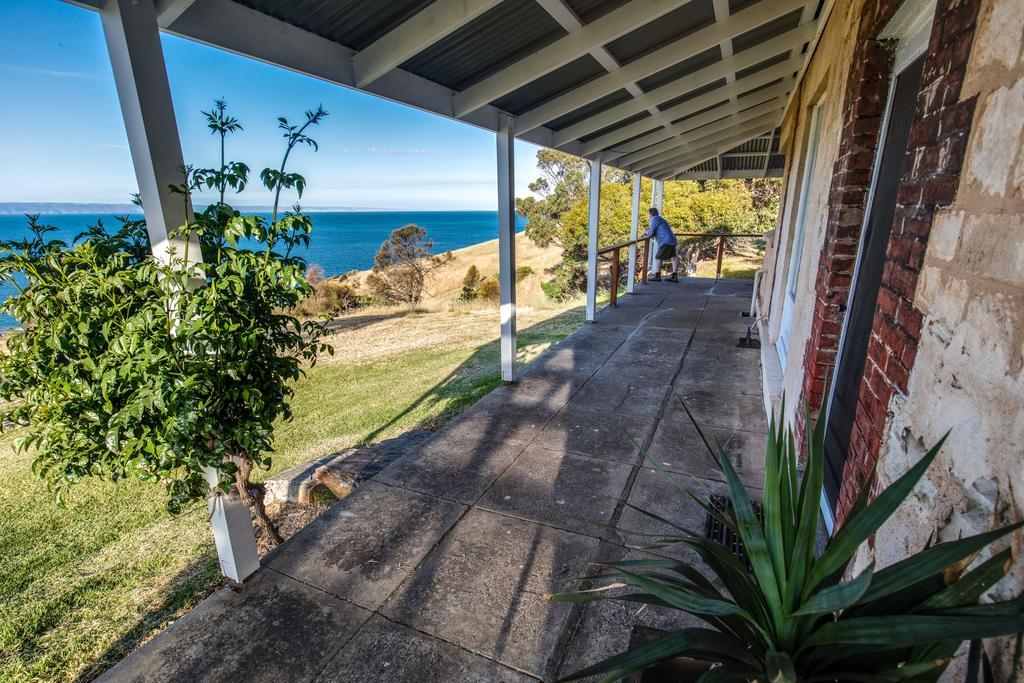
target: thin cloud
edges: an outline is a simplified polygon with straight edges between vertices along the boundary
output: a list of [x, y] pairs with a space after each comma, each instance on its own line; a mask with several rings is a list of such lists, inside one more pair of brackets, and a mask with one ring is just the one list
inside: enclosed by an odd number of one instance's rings
[[129, 149], [129, 145], [122, 143], [99, 143], [95, 146], [100, 149], [121, 150], [125, 150]]
[[378, 154], [388, 156], [454, 156], [454, 152], [448, 151], [433, 150], [422, 148], [386, 148], [370, 147], [365, 150], [372, 154]]
[[103, 74], [88, 72], [59, 70], [38, 68], [15, 65], [0, 65], [3, 70], [33, 75], [61, 78], [88, 79], [93, 80], [102, 78]]

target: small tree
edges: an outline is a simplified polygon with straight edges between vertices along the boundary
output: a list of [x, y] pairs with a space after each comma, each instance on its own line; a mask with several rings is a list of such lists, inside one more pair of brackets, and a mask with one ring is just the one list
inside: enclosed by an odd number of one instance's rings
[[478, 294], [477, 289], [481, 281], [481, 277], [478, 269], [476, 265], [471, 265], [467, 271], [462, 284], [462, 291], [460, 297], [461, 300], [468, 301], [474, 300]]
[[421, 299], [427, 275], [441, 264], [441, 260], [431, 254], [433, 242], [427, 239], [426, 230], [418, 225], [409, 224], [392, 232], [388, 240], [383, 243], [376, 255], [372, 271], [367, 278], [367, 284], [376, 295], [392, 303], [417, 304]]
[[[327, 113], [319, 107], [299, 127], [279, 119], [287, 141], [282, 166], [261, 173], [265, 186], [275, 193], [275, 209], [270, 217], [242, 215], [220, 200], [172, 233], [186, 244], [186, 251], [158, 260], [137, 245], [147, 242], [142, 221], [128, 221], [112, 236], [99, 226], [82, 235], [71, 245], [46, 238], [51, 229], [30, 216], [30, 239], [0, 244], [0, 276], [20, 291], [0, 308], [26, 324], [8, 339], [9, 354], [0, 357], [0, 396], [8, 402], [2, 411], [3, 420], [27, 428], [19, 448], [35, 450], [34, 470], [47, 481], [59, 500], [73, 484], [90, 475], [116, 480], [132, 477], [165, 483], [172, 513], [209, 493], [205, 472], [219, 471], [221, 494], [236, 489], [271, 542], [279, 542], [277, 530], [250, 489], [252, 468], [270, 466], [275, 420], [290, 419], [291, 385], [321, 353], [333, 350], [320, 340], [325, 328], [284, 314], [311, 293], [304, 260], [293, 251], [309, 242], [312, 223], [298, 208], [279, 216], [276, 208], [283, 188], [294, 187], [301, 194], [305, 179], [286, 170], [287, 155], [299, 144], [316, 145], [304, 132], [319, 123]], [[222, 160], [220, 169], [185, 169], [185, 182], [174, 189], [189, 207], [192, 193], [203, 188], [244, 188], [248, 168]], [[199, 242], [205, 263], [187, 262], [188, 244]]]

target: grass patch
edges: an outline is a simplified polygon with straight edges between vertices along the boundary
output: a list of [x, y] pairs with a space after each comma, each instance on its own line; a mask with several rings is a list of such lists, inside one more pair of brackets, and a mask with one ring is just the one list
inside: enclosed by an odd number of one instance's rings
[[[176, 517], [167, 514], [161, 486], [136, 482], [85, 481], [76, 487], [64, 508], [57, 508], [43, 483], [30, 471], [31, 456], [12, 452], [14, 434], [0, 435], [0, 582], [0, 681], [64, 681], [92, 679], [193, 606], [221, 582], [204, 506], [199, 505]], [[410, 311], [352, 317], [332, 340], [337, 355], [316, 367], [296, 387], [293, 422], [279, 425], [273, 472], [346, 447], [387, 438], [417, 426], [438, 426], [500, 384], [497, 309], [493, 307], [425, 313]], [[525, 363], [581, 325], [583, 316], [575, 301], [568, 307], [520, 312], [519, 356]]]

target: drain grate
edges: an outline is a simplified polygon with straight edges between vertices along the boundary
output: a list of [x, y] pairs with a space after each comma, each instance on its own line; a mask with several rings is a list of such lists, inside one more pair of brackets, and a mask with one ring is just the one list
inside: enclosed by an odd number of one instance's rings
[[[706, 516], [704, 533], [707, 538], [728, 548], [734, 552], [741, 563], [747, 567], [748, 571], [753, 571], [741, 539], [717, 518], [709, 513]], [[731, 510], [733, 505], [730, 497], [719, 495], [711, 495], [708, 502], [710, 506], [722, 511]], [[759, 520], [763, 522], [763, 510], [761, 504], [752, 501], [752, 506]]]

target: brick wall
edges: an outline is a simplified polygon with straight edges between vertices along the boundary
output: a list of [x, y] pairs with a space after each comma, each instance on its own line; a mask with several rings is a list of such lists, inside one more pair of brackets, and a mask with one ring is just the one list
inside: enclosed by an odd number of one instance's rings
[[837, 514], [841, 522], [876, 461], [886, 425], [888, 406], [895, 391], [905, 395], [921, 334], [922, 314], [913, 301], [936, 208], [954, 203], [961, 169], [976, 102], [975, 98], [959, 99], [973, 40], [981, 0], [939, 0], [924, 66], [916, 116], [910, 137], [874, 320]]

